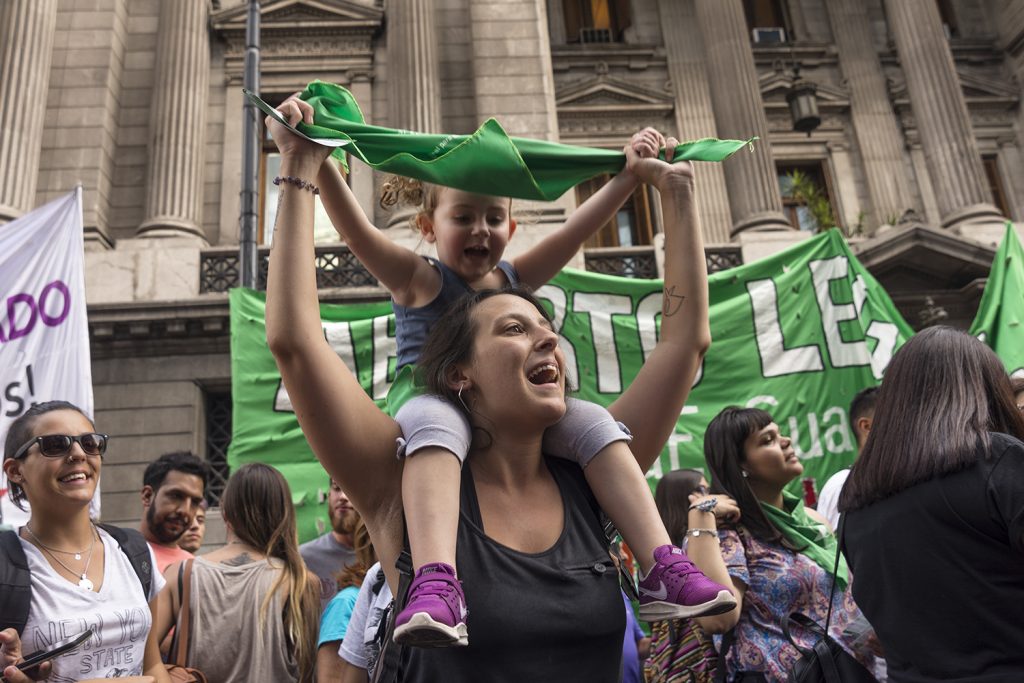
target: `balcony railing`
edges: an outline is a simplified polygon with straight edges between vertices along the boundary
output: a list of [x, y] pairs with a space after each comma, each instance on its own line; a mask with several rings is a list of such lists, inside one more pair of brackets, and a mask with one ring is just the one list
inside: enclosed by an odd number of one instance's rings
[[653, 279], [658, 277], [656, 258], [653, 245], [639, 247], [620, 247], [589, 249], [585, 251], [585, 264], [586, 270], [599, 273], [626, 277], [646, 279]]
[[[318, 288], [377, 287], [378, 282], [353, 255], [346, 245], [333, 245], [319, 246], [315, 248], [315, 263]], [[238, 249], [211, 249], [202, 251], [200, 265], [200, 293], [210, 293], [227, 292], [230, 288], [240, 286]], [[257, 270], [257, 289], [266, 289], [270, 248], [262, 248], [258, 251]]]
[[[362, 265], [344, 244], [315, 247], [317, 285], [319, 289], [332, 288], [376, 287], [380, 284]], [[585, 253], [585, 264], [588, 271], [625, 277], [651, 279], [658, 278], [656, 257], [653, 246], [588, 249]], [[216, 248], [202, 251], [200, 263], [200, 293], [222, 293], [239, 285], [239, 250], [232, 248]], [[742, 265], [742, 256], [739, 246], [711, 246], [705, 249], [707, 267], [710, 273]], [[269, 249], [263, 248], [258, 253], [257, 289], [266, 289]]]
[[[626, 277], [653, 279], [658, 277], [656, 257], [653, 245], [652, 246], [624, 247], [589, 249], [585, 252], [586, 269], [590, 271]], [[705, 247], [705, 253], [708, 272], [712, 273], [742, 265], [742, 254], [739, 246], [723, 245]]]

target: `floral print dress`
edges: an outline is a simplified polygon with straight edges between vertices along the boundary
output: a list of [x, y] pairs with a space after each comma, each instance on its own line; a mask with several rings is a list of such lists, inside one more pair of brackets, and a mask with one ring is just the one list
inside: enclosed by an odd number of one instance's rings
[[[734, 680], [736, 671], [762, 672], [770, 683], [784, 683], [792, 667], [801, 655], [785, 637], [780, 624], [793, 612], [800, 612], [824, 626], [827, 617], [828, 597], [832, 581], [831, 574], [807, 557], [778, 543], [767, 543], [756, 539], [742, 527], [737, 530], [719, 530], [722, 556], [730, 576], [746, 585], [740, 618], [734, 632], [734, 642], [726, 656], [727, 680]], [[870, 628], [855, 604], [848, 586], [846, 591], [836, 591], [829, 634], [871, 671], [874, 666], [874, 658], [867, 646], [862, 632]], [[798, 624], [791, 624], [790, 634], [801, 647], [811, 649], [818, 638]]]

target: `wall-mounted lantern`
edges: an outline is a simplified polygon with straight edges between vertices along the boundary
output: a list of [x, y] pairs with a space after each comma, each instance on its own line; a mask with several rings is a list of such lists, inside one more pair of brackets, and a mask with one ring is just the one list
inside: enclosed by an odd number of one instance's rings
[[804, 132], [809, 136], [811, 132], [819, 127], [821, 123], [821, 118], [819, 113], [816, 94], [817, 88], [816, 84], [800, 77], [798, 64], [794, 64], [794, 75], [792, 83], [786, 94], [786, 100], [789, 106], [794, 130]]

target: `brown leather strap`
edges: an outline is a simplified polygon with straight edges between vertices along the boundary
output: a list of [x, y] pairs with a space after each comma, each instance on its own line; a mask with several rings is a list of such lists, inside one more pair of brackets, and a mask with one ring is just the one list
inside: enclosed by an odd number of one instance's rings
[[190, 601], [191, 579], [193, 560], [188, 558], [179, 568], [179, 592], [181, 603], [178, 614], [176, 629], [174, 653], [172, 659], [172, 663], [185, 668], [190, 644], [189, 636], [190, 626]]

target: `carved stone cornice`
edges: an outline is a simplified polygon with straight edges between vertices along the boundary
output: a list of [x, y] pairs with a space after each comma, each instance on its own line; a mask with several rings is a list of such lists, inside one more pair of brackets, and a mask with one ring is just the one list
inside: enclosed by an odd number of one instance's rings
[[[227, 294], [207, 294], [189, 300], [103, 304], [90, 304], [87, 308], [91, 358], [95, 360], [117, 358], [230, 353], [230, 312]], [[387, 299], [387, 293], [378, 287], [320, 289], [318, 298], [325, 303], [357, 303]]]
[[834, 67], [838, 65], [838, 58], [835, 46], [828, 43], [802, 41], [782, 44], [753, 44], [752, 47], [755, 63], [759, 70], [767, 68], [776, 70], [781, 66], [791, 69], [794, 62], [799, 63], [804, 68]]
[[[958, 64], [956, 70], [975, 134], [979, 138], [1000, 140], [1015, 136], [1014, 127], [1021, 98], [1018, 90], [1010, 83], [985, 76]], [[900, 123], [909, 141], [915, 144], [919, 138], [917, 127], [905, 80], [897, 77], [888, 79], [889, 96]]]
[[[336, 80], [339, 71], [359, 76], [371, 71], [373, 60], [373, 40], [382, 27], [384, 10], [352, 0], [270, 0], [261, 4], [261, 71], [266, 74], [278, 72], [301, 72], [315, 77], [318, 72], [329, 73], [332, 80]], [[240, 81], [244, 65], [246, 8], [245, 4], [214, 13], [211, 23], [213, 31], [225, 42], [225, 72], [229, 81]]]
[[604, 137], [620, 141], [646, 125], [665, 130], [673, 115], [675, 105], [670, 88], [656, 90], [607, 75], [607, 67], [603, 68], [599, 65], [596, 76], [585, 78], [560, 88], [556, 94], [556, 102], [560, 133], [565, 138], [585, 138], [591, 142]]
[[556, 74], [575, 70], [593, 71], [595, 63], [602, 63], [612, 70], [624, 69], [632, 71], [645, 70], [652, 67], [665, 67], [666, 60], [663, 48], [651, 45], [617, 44], [580, 44], [578, 45], [553, 45], [551, 49], [553, 70]]

